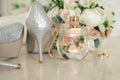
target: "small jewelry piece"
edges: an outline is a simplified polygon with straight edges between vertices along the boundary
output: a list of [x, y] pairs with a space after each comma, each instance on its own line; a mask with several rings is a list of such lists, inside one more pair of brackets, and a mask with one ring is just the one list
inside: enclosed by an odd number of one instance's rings
[[105, 59], [105, 58], [110, 56], [111, 55], [103, 52], [102, 54], [98, 54], [98, 55], [101, 59]]

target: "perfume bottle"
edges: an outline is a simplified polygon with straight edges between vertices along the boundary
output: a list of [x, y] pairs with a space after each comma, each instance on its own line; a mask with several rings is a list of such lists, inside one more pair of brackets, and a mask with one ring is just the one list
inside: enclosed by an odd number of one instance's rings
[[57, 44], [57, 48], [60, 56], [65, 59], [76, 59], [80, 60], [87, 56], [89, 48], [88, 43], [88, 35], [87, 30], [83, 27], [85, 26], [80, 26], [79, 23], [79, 17], [77, 16], [71, 16], [68, 24], [70, 25], [68, 26], [64, 26], [64, 28], [60, 31]]

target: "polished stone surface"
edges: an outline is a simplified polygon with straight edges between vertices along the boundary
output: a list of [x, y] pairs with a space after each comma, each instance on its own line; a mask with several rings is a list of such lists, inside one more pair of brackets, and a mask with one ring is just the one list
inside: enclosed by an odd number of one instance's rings
[[[101, 59], [95, 54], [97, 53], [89, 53], [87, 57], [83, 60], [79, 61], [72, 60], [66, 61], [55, 59], [48, 56], [48, 54], [44, 54], [43, 59], [44, 59], [44, 63], [43, 64], [39, 64], [38, 61], [38, 54], [28, 54], [26, 51], [26, 46], [24, 45], [21, 50], [21, 55], [20, 53], [19, 59], [11, 60], [11, 62], [15, 62], [15, 63], [19, 62], [22, 64], [22, 68], [20, 69], [16, 69], [8, 67], [4, 67], [0, 66], [0, 80], [119, 80], [120, 78], [120, 62], [119, 64], [120, 58], [120, 45], [118, 45], [120, 40], [120, 36], [116, 36], [118, 37], [112, 37], [107, 41], [106, 45], [106, 49], [110, 56], [109, 58]], [[57, 54], [56, 52], [55, 54]]]

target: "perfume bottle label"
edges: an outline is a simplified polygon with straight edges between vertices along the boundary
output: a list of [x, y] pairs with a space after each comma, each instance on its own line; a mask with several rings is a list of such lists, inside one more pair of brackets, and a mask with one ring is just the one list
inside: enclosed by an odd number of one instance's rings
[[65, 34], [68, 34], [72, 36], [73, 38], [73, 36], [77, 36], [81, 35], [81, 28], [71, 28], [67, 30], [66, 30]]

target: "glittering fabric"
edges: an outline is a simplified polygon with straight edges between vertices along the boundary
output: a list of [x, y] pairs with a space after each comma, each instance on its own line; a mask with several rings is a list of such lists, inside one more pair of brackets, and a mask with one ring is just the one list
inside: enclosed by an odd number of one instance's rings
[[22, 35], [23, 29], [23, 25], [19, 23], [13, 23], [15, 24], [11, 24], [7, 26], [5, 26], [1, 28], [0, 29], [0, 43], [4, 43], [11, 42], [18, 40]]
[[41, 6], [40, 2], [37, 2], [37, 1], [33, 3], [30, 8], [26, 22], [26, 25], [28, 30], [34, 29], [38, 29], [42, 32], [40, 33], [44, 32], [47, 32], [51, 30], [51, 24], [50, 20], [44, 10], [42, 4]]
[[[43, 39], [46, 34], [47, 33], [51, 32], [51, 23], [49, 18], [45, 12], [43, 8], [43, 7], [40, 2], [37, 1], [32, 4], [28, 13], [27, 19], [26, 20], [26, 24], [28, 32], [29, 32], [27, 38], [27, 47], [28, 51], [32, 52], [34, 48], [35, 43], [33, 38], [32, 40], [32, 35], [31, 37], [29, 33], [34, 34], [36, 38], [39, 43], [38, 46], [39, 44], [39, 50], [40, 54], [42, 51], [41, 47], [44, 40]], [[48, 41], [50, 41], [49, 39]]]

